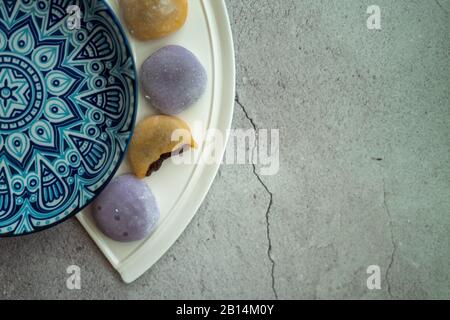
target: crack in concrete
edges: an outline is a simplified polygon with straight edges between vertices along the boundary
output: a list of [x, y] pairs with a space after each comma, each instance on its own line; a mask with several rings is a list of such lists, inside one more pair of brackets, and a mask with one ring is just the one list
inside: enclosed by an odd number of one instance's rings
[[390, 259], [388, 266], [386, 270], [385, 279], [387, 285], [387, 289], [388, 293], [391, 298], [395, 298], [394, 297], [392, 293], [391, 286], [389, 278], [390, 271], [392, 267], [397, 249], [397, 245], [395, 241], [393, 230], [392, 216], [391, 215], [387, 202], [387, 198], [386, 185], [384, 177], [383, 178], [383, 204], [388, 218], [390, 233], [391, 241], [393, 249], [391, 254]]
[[[269, 189], [260, 176], [257, 172], [256, 164], [252, 162], [253, 173], [259, 182], [263, 187], [269, 196], [270, 200], [265, 214], [266, 224], [266, 234], [268, 242], [268, 246], [267, 255], [269, 260], [271, 264], [271, 281], [272, 279], [271, 287], [276, 300], [278, 298], [278, 294], [276, 290], [275, 281], [275, 261], [272, 255], [272, 251], [273, 249], [271, 236], [270, 221], [270, 211], [272, 207], [273, 203], [273, 193]], [[235, 100], [236, 104], [241, 108], [244, 113], [246, 118], [251, 123], [257, 139], [258, 133], [257, 126], [253, 119], [249, 115], [246, 109], [242, 103], [241, 103], [238, 95], [236, 95]], [[252, 152], [252, 159], [254, 159], [254, 153], [257, 145], [256, 140]]]
[[439, 6], [442, 11], [448, 15], [450, 15], [450, 12], [445, 9], [441, 3], [437, 0], [435, 0], [435, 3]]

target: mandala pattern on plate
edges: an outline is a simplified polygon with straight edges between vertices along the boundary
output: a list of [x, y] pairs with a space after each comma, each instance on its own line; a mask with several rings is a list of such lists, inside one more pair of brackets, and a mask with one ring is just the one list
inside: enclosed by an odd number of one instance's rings
[[[0, 236], [22, 235], [49, 227], [80, 211], [94, 198], [109, 181], [120, 164], [132, 133], [136, 109], [136, 75], [134, 61], [124, 33], [107, 4], [102, 0], [0, 0]], [[79, 6], [82, 16], [80, 29], [68, 30], [66, 8], [75, 4]]]

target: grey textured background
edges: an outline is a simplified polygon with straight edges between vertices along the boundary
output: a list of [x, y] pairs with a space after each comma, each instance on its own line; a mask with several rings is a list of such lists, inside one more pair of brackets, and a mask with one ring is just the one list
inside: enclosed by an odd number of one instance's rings
[[[449, 262], [450, 252], [450, 0], [319, 0], [247, 1], [228, 0], [228, 6], [236, 45], [238, 99], [233, 127], [241, 128], [279, 128], [281, 138], [280, 173], [275, 176], [261, 176], [250, 166], [223, 166], [206, 200], [192, 223], [173, 247], [150, 271], [132, 285], [123, 284], [75, 219], [71, 220], [51, 230], [24, 238], [0, 240], [0, 298], [144, 298], [148, 299], [179, 298], [358, 298], [450, 298]], [[82, 291], [66, 290], [66, 266], [76, 264], [82, 267]], [[367, 5], [376, 4], [382, 8], [382, 31], [369, 31], [366, 27]], [[382, 271], [382, 290], [369, 291], [366, 286], [366, 267], [379, 264]]]

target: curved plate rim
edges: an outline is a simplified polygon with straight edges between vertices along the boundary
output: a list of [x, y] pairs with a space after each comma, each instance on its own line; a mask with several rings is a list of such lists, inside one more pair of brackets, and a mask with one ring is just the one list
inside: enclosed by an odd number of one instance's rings
[[[159, 226], [156, 232], [148, 239], [138, 246], [133, 253], [122, 260], [118, 261], [108, 245], [103, 242], [102, 237], [90, 226], [88, 218], [81, 214], [77, 216], [78, 219], [110, 263], [119, 273], [125, 283], [132, 283], [150, 268], [165, 254], [181, 235], [187, 227], [203, 202], [216, 176], [221, 164], [216, 163], [212, 165], [198, 165], [187, 185], [192, 188], [186, 189], [177, 202], [164, 224]], [[212, 108], [216, 114], [211, 126], [224, 132], [227, 143], [234, 113], [235, 87], [235, 57], [232, 33], [225, 1], [221, 0], [210, 1], [206, 0], [196, 0], [201, 2], [203, 11], [207, 11], [211, 14], [204, 13], [209, 21], [214, 15], [214, 30], [209, 31], [211, 38], [215, 73], [220, 69], [220, 75], [215, 77], [215, 82], [218, 78], [224, 85], [213, 85], [216, 91]], [[225, 151], [226, 142], [221, 153], [222, 159]], [[217, 35], [217, 39], [212, 35], [213, 31]], [[208, 23], [211, 29], [211, 23]]]

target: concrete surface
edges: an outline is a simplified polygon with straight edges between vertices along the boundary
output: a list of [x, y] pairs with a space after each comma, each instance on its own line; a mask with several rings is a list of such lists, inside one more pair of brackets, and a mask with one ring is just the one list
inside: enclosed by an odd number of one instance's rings
[[[236, 43], [238, 100], [234, 124], [235, 128], [279, 128], [281, 137], [281, 166], [278, 176], [262, 176], [250, 166], [223, 166], [208, 196], [191, 225], [167, 254], [148, 272], [131, 286], [123, 284], [78, 223], [72, 220], [46, 232], [23, 238], [0, 240], [0, 298], [139, 298], [154, 299], [171, 298], [298, 298], [377, 298], [450, 298], [449, 262], [450, 256], [450, 0], [397, 0], [324, 0], [242, 1], [228, 0], [228, 4]], [[369, 31], [366, 26], [366, 9], [373, 3], [382, 8], [382, 31]], [[66, 267], [71, 264], [80, 265], [82, 274], [82, 290], [69, 291], [66, 287]], [[366, 269], [370, 264], [381, 267], [381, 290], [368, 290]]]

